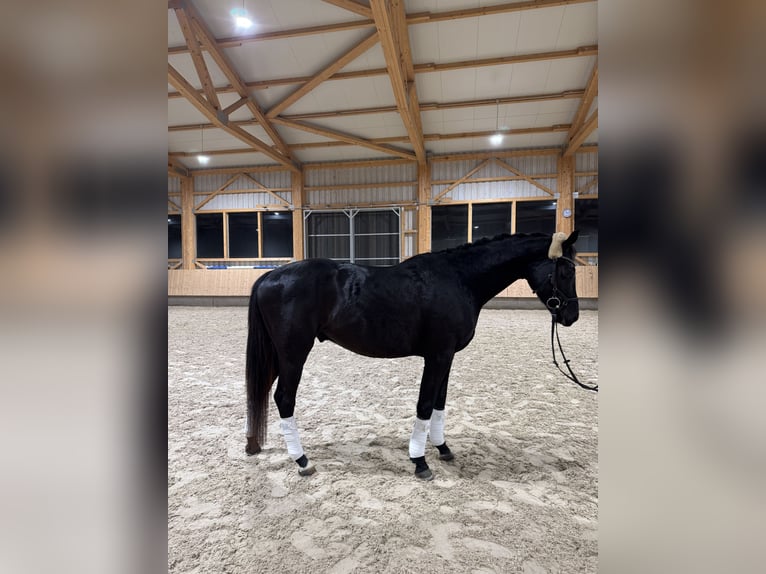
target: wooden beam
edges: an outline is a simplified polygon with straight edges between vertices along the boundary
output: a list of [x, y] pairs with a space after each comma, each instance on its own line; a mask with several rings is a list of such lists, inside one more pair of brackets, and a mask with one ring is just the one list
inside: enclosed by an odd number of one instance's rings
[[[476, 100], [467, 100], [452, 102], [436, 103], [438, 102], [419, 103], [420, 112], [477, 107], [529, 103], [544, 101], [553, 101], [561, 99], [570, 99], [581, 98], [585, 90], [571, 90], [564, 92], [547, 94]], [[382, 107], [360, 108], [296, 114], [282, 115], [283, 119], [298, 120], [330, 118], [369, 114], [394, 113], [398, 112], [397, 106], [380, 106]]]
[[178, 160], [170, 154], [168, 156], [168, 171], [169, 175], [185, 177], [189, 177], [190, 174], [188, 169]]
[[[574, 201], [573, 197], [574, 187], [574, 180], [575, 160], [574, 156], [563, 156], [558, 159], [558, 181], [557, 188], [559, 195], [556, 205], [556, 231], [561, 231], [568, 235], [574, 230]], [[569, 217], [564, 216], [565, 211], [569, 211]]]
[[[447, 154], [429, 157], [429, 163], [462, 161], [467, 160], [479, 160], [497, 158], [520, 157], [561, 156], [561, 147], [555, 148], [540, 148], [474, 152], [454, 154]], [[391, 165], [411, 163], [415, 163], [415, 157], [407, 159], [378, 159], [332, 162], [317, 162], [301, 164], [301, 170], [315, 170], [360, 167], [373, 167], [377, 165]], [[197, 169], [189, 171], [194, 176], [239, 173], [245, 171], [253, 173], [264, 172], [282, 172], [287, 170], [282, 165], [266, 164], [246, 167], [232, 167]], [[598, 153], [598, 144], [587, 144], [578, 149], [578, 153]], [[490, 201], [503, 201], [500, 199], [491, 199]], [[515, 198], [520, 201], [526, 198]]]
[[[496, 133], [493, 129], [492, 131], [470, 132], [464, 132], [448, 134], [424, 134], [424, 141], [437, 141], [455, 139], [461, 139], [479, 137], [488, 137]], [[503, 131], [504, 135], [519, 135], [541, 133], [567, 132], [569, 128], [569, 124], [559, 125], [528, 128], [520, 128]], [[293, 150], [306, 149], [350, 145], [352, 142], [336, 141], [329, 142], [313, 142], [297, 144], [293, 144], [289, 147]], [[372, 138], [368, 140], [362, 140], [370, 143], [380, 145], [399, 142], [409, 142], [408, 136], [390, 136], [392, 137]], [[290, 122], [281, 118], [278, 123], [285, 125], [294, 124], [298, 125], [301, 122]], [[327, 137], [333, 137], [328, 134]]]
[[299, 170], [295, 163], [237, 125], [230, 124], [226, 118], [221, 118], [210, 103], [203, 99], [173, 66], [168, 63], [168, 80], [179, 92], [183, 93], [194, 107], [216, 126], [251, 146], [254, 149], [263, 153], [275, 161], [284, 165], [292, 171]]
[[[441, 12], [421, 12], [407, 15], [407, 25], [413, 25], [425, 24], [443, 21], [494, 15], [519, 11], [594, 2], [596, 0], [538, 0], [522, 2], [512, 2], [490, 6]], [[368, 19], [268, 32], [253, 34], [247, 36], [227, 37], [218, 39], [219, 46], [223, 48], [237, 47], [249, 43], [283, 39], [308, 35], [332, 33], [375, 26], [371, 15]], [[188, 46], [176, 46], [168, 48], [168, 55], [188, 53]]]
[[303, 164], [304, 170], [339, 169], [366, 167], [376, 167], [396, 165], [404, 165], [413, 163], [409, 160], [391, 158], [393, 159], [359, 160], [354, 160], [334, 162], [327, 162], [308, 164], [310, 163]]
[[431, 196], [432, 191], [431, 180], [431, 166], [430, 161], [423, 164], [418, 164], [417, 168], [418, 172], [418, 185], [417, 214], [418, 227], [417, 230], [417, 254], [430, 252], [431, 248], [431, 231], [432, 227]]
[[413, 147], [418, 163], [423, 165], [426, 161], [426, 153], [414, 72], [408, 34], [404, 4], [399, 0], [371, 0], [372, 11], [383, 50], [389, 76], [397, 105], [397, 109], [406, 129], [410, 143]]
[[[479, 100], [466, 100], [440, 103], [436, 102], [420, 103], [420, 112], [476, 107], [517, 104], [580, 98], [585, 94], [584, 90], [570, 90], [565, 92]], [[370, 114], [391, 113], [398, 113], [397, 106], [379, 106], [381, 107], [360, 108], [319, 112], [294, 114], [284, 114], [279, 117], [289, 120], [304, 120], [341, 117]], [[194, 131], [200, 129], [200, 124], [187, 124], [167, 127], [169, 132], [180, 131]], [[257, 125], [258, 121], [252, 120], [230, 122], [239, 125]]]
[[522, 172], [503, 161], [496, 158], [492, 161], [504, 169], [514, 174], [523, 178], [524, 180], [538, 188], [552, 196], [555, 194], [551, 189], [544, 185], [536, 181], [532, 178], [522, 173]]
[[325, 2], [353, 12], [368, 19], [372, 17], [372, 13], [370, 8], [360, 3], [353, 0], [322, 0]]
[[412, 14], [407, 16], [407, 20], [408, 24], [421, 24], [483, 16], [490, 16], [505, 13], [554, 7], [591, 2], [595, 0], [531, 0], [529, 1], [517, 2], [467, 9], [460, 9], [449, 11], [433, 13], [428, 12]]
[[194, 214], [194, 201], [193, 197], [194, 185], [194, 181], [193, 177], [185, 177], [181, 179], [181, 199], [182, 203], [181, 216], [182, 252], [182, 269], [195, 269], [196, 245], [196, 222]]
[[385, 153], [399, 156], [407, 159], [416, 160], [415, 156], [409, 151], [375, 143], [371, 140], [364, 139], [345, 133], [302, 122], [295, 122], [286, 120], [279, 118], [274, 118], [273, 122], [280, 125], [297, 129], [350, 144], [368, 148]]
[[281, 101], [273, 106], [266, 114], [267, 117], [272, 119], [307, 94], [342, 68], [365, 52], [378, 42], [377, 33], [373, 32], [329, 65], [313, 76], [301, 86]]
[[304, 247], [304, 223], [303, 210], [305, 202], [304, 177], [304, 173], [301, 171], [291, 173], [291, 183], [292, 189], [291, 196], [293, 211], [292, 210], [293, 232], [293, 258], [296, 260], [301, 260], [305, 258]]
[[[593, 56], [598, 54], [598, 46], [584, 46], [573, 49], [526, 54], [437, 64], [433, 63], [414, 64], [415, 74], [447, 71], [470, 68], [515, 64], [575, 57]], [[245, 86], [254, 89], [265, 89], [277, 86], [303, 83], [311, 79], [311, 76], [301, 76], [249, 82]], [[382, 75], [387, 75], [387, 68], [370, 69], [336, 73], [326, 80], [339, 80]], [[235, 91], [229, 87], [219, 89], [218, 92]], [[179, 97], [171, 92], [168, 97]]]
[[188, 9], [192, 19], [192, 25], [198, 37], [224, 75], [226, 76], [234, 90], [241, 98], [246, 100], [245, 104], [280, 152], [294, 164], [288, 147], [274, 127], [270, 123], [259, 106], [250, 96], [249, 88], [245, 84], [229, 59], [220, 48], [211, 32], [197, 11], [192, 5], [188, 3]]
[[454, 189], [462, 183], [467, 181], [472, 174], [476, 173], [489, 164], [494, 160], [492, 159], [488, 159], [482, 162], [459, 179], [443, 190], [437, 196], [432, 199], [434, 203], [438, 202], [442, 197]]
[[590, 77], [586, 85], [580, 104], [572, 122], [572, 126], [569, 133], [568, 140], [571, 140], [574, 136], [581, 128], [585, 121], [586, 115], [590, 109], [594, 99], [598, 92], [598, 64], [597, 60], [594, 64]]
[[598, 110], [596, 110], [588, 120], [587, 119], [582, 127], [570, 140], [566, 149], [563, 155], [566, 157], [572, 155], [579, 149], [583, 142], [598, 126]]
[[[471, 178], [469, 182], [473, 183], [505, 182], [508, 181], [522, 181], [531, 179], [555, 179], [558, 174], [539, 174], [527, 176], [525, 175], [519, 176], [487, 177], [475, 178]], [[432, 180], [432, 185], [445, 185], [453, 183], [454, 180]]]
[[182, 7], [175, 8], [175, 14], [180, 26], [190, 52], [194, 66], [201, 83], [205, 95], [208, 100], [217, 111], [221, 108], [220, 103], [206, 64], [197, 38], [194, 32], [185, 7], [188, 3], [184, 2]]
[[228, 117], [232, 113], [250, 101], [249, 97], [242, 97], [240, 99], [223, 109], [223, 113]]

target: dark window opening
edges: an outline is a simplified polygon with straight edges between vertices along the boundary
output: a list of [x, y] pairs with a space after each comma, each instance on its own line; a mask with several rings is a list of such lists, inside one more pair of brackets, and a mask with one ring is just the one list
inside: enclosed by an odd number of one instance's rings
[[223, 225], [223, 214], [219, 213], [211, 214], [196, 214], [196, 221], [197, 245], [197, 258], [224, 258]]
[[259, 256], [258, 245], [258, 236], [259, 232], [258, 223], [258, 213], [229, 213], [228, 218], [229, 246], [229, 258], [256, 258]]
[[181, 215], [168, 215], [168, 259], [178, 259], [182, 258], [182, 236]]
[[512, 203], [508, 202], [502, 203], [480, 204], [473, 205], [472, 226], [473, 224], [472, 237], [473, 241], [483, 238], [491, 238], [504, 233], [511, 234], [512, 210]]
[[467, 242], [468, 209], [468, 205], [452, 205], [448, 206], [434, 206], [432, 209], [432, 224], [431, 251], [434, 252], [461, 245]]
[[263, 236], [263, 257], [293, 257], [293, 221], [291, 212], [267, 212], [262, 214]]
[[556, 230], [556, 200], [545, 200], [543, 201], [521, 201], [517, 202], [516, 211], [516, 233], [532, 233], [539, 232], [547, 234], [553, 234]]

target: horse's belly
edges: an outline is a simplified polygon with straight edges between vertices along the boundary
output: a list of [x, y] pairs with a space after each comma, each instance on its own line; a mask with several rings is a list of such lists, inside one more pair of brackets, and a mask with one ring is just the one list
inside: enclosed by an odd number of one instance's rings
[[361, 355], [377, 358], [397, 358], [417, 354], [416, 350], [406, 337], [397, 336], [392, 333], [375, 336], [352, 330], [348, 332], [323, 332], [317, 337], [321, 341], [327, 339], [351, 351]]

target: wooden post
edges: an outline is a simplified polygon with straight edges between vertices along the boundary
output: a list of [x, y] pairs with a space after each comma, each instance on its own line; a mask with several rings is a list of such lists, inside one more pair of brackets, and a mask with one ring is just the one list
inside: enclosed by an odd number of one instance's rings
[[[569, 234], [573, 231], [574, 225], [574, 182], [575, 160], [574, 154], [569, 156], [559, 156], [558, 161], [558, 189], [559, 197], [557, 202], [556, 217], [556, 230]], [[565, 212], [569, 214], [565, 218]]]
[[473, 243], [473, 206], [472, 202], [468, 202], [468, 218], [467, 223], [468, 227], [467, 240], [469, 243]]
[[418, 164], [418, 224], [418, 245], [417, 254], [430, 252], [431, 248], [431, 207], [430, 203], [431, 195], [431, 167], [430, 161], [423, 164]]
[[292, 213], [293, 221], [293, 258], [296, 260], [301, 260], [305, 258], [304, 249], [304, 219], [303, 215], [304, 195], [304, 171], [291, 172], [292, 200], [293, 209]]
[[181, 176], [181, 218], [182, 240], [182, 269], [195, 269], [194, 260], [196, 256], [196, 231], [194, 211], [194, 180], [192, 176], [185, 177]]

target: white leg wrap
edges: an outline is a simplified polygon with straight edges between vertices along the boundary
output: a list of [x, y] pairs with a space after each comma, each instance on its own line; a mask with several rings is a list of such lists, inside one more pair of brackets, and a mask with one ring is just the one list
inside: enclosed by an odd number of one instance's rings
[[298, 460], [304, 453], [300, 440], [297, 424], [294, 417], [288, 417], [290, 418], [281, 419], [280, 426], [281, 431], [285, 439], [289, 456], [294, 460]]
[[430, 420], [422, 420], [416, 417], [411, 437], [409, 448], [409, 456], [412, 458], [417, 458], [425, 455], [425, 447], [430, 425]]
[[246, 414], [245, 429], [245, 433], [247, 437], [254, 436], [255, 436], [254, 428], [253, 422], [249, 414]]
[[441, 409], [441, 411], [434, 409], [430, 421], [430, 441], [435, 447], [445, 443], [444, 433], [445, 411]]

